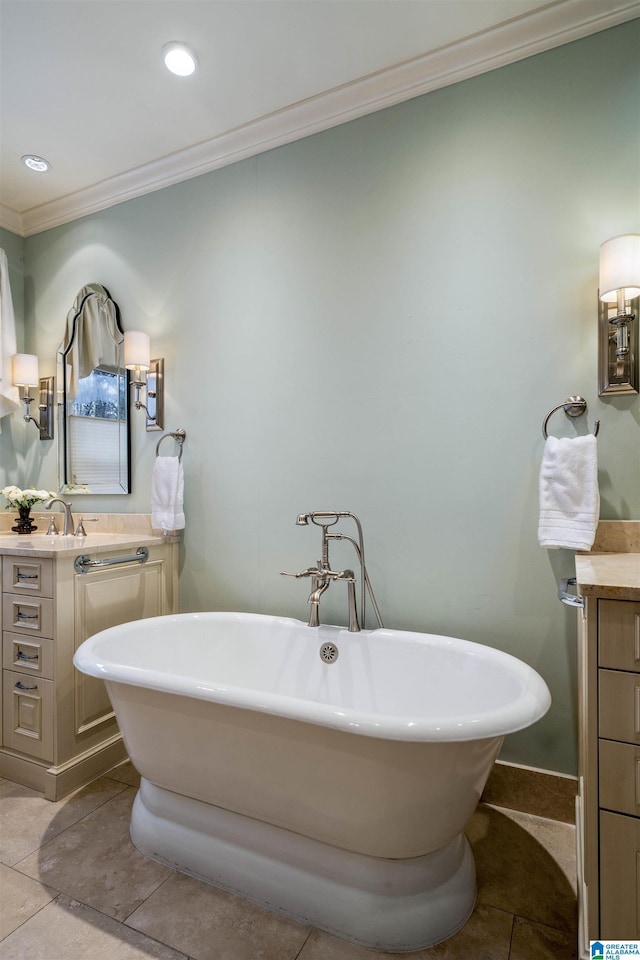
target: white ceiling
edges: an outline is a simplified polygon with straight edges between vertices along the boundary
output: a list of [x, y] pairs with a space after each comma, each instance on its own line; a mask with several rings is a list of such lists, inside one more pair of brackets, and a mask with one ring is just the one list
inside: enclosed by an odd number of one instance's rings
[[[23, 236], [34, 233], [474, 75], [640, 16], [640, 0], [375, 0], [0, 0], [0, 225]], [[160, 59], [160, 48], [170, 40], [185, 40], [197, 50], [200, 68], [191, 78], [177, 78], [167, 73]], [[46, 158], [53, 166], [46, 175], [29, 172], [19, 159], [29, 152]]]

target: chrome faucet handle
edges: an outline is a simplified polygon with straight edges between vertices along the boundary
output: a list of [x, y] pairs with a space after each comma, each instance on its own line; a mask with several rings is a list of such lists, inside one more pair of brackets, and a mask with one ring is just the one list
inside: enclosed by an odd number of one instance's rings
[[49, 536], [58, 535], [59, 532], [57, 528], [55, 515], [51, 515], [50, 517], [39, 517], [38, 519], [43, 521], [48, 520], [49, 524], [46, 535]]
[[355, 582], [355, 576], [352, 570], [347, 569], [343, 571], [326, 571], [326, 575], [331, 579], [336, 580], [340, 580], [348, 582]]
[[293, 577], [298, 579], [308, 577], [319, 576], [322, 572], [317, 568], [309, 568], [304, 571], [297, 573], [293, 573], [284, 571], [280, 571], [280, 575], [285, 576]]
[[86, 531], [84, 527], [84, 523], [89, 522], [98, 522], [98, 518], [85, 518], [81, 517], [77, 525], [74, 535], [76, 537], [87, 537]]

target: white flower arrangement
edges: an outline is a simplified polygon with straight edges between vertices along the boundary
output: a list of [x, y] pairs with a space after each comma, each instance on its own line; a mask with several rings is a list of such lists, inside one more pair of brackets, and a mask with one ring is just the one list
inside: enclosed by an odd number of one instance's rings
[[30, 508], [35, 504], [56, 496], [56, 493], [45, 490], [37, 490], [33, 488], [28, 488], [23, 490], [14, 485], [10, 485], [3, 488], [0, 492], [7, 501], [6, 509]]

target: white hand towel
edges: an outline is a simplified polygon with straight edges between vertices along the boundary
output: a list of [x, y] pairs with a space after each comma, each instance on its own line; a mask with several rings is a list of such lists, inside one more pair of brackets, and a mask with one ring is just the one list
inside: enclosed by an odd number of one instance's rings
[[184, 477], [182, 463], [178, 457], [156, 457], [152, 470], [151, 513], [152, 528], [156, 530], [169, 531], [185, 528], [185, 516], [183, 510]]
[[600, 501], [597, 474], [597, 442], [594, 435], [572, 438], [562, 438], [550, 437], [546, 440], [541, 467], [539, 485], [540, 511], [538, 537], [540, 546], [548, 548], [563, 548], [577, 550], [590, 550], [594, 540], [599, 517]]

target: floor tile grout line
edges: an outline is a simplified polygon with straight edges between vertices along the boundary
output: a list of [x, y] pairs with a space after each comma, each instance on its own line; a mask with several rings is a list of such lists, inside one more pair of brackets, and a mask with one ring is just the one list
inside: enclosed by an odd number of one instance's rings
[[0, 939], [0, 944], [2, 943], [37, 916], [41, 911], [55, 903], [63, 894], [59, 890], [54, 897], [46, 903], [37, 908], [34, 913], [27, 917], [12, 930], [10, 932]]
[[[63, 898], [80, 905], [103, 917], [120, 927], [127, 926], [127, 930], [154, 943], [172, 950], [186, 960], [190, 960], [190, 956], [183, 951], [163, 941], [152, 935], [127, 924], [124, 920], [119, 920], [97, 907], [84, 901], [78, 896], [73, 896], [63, 891], [57, 891], [56, 896], [36, 910], [32, 915], [27, 918], [5, 937], [0, 939], [0, 944], [27, 923], [37, 916], [41, 911]], [[153, 895], [170, 877], [166, 877], [149, 896]], [[130, 917], [145, 901], [148, 897], [131, 912]]]
[[[31, 880], [44, 886], [50, 886], [51, 890], [56, 890], [56, 896], [44, 906], [48, 905], [61, 897], [65, 897], [71, 901], [74, 901], [122, 926], [126, 925], [128, 929], [144, 936], [149, 936], [149, 939], [156, 939], [149, 935], [127, 923], [128, 919], [152, 896], [160, 889], [160, 887], [177, 872], [171, 868], [168, 869], [172, 869], [172, 874], [162, 879], [158, 885], [138, 904], [131, 911], [126, 918], [119, 919], [106, 912], [93, 904], [86, 901], [78, 894], [73, 894], [64, 890], [60, 890], [41, 880], [24, 873], [17, 871], [21, 876]], [[156, 941], [164, 946], [172, 946], [169, 944], [165, 944], [160, 941]], [[38, 910], [32, 915], [34, 916], [40, 911]]]
[[516, 915], [512, 914], [511, 928], [510, 932], [509, 943], [509, 947], [507, 956], [507, 960], [511, 960], [511, 956], [513, 947], [513, 942], [515, 931], [515, 923]]
[[314, 928], [312, 927], [296, 955], [292, 960], [298, 960], [306, 946], [314, 931]]
[[545, 927], [547, 929], [566, 935], [572, 934], [573, 930], [568, 930], [566, 926], [556, 925], [531, 917], [520, 914], [511, 914], [511, 911], [505, 910], [504, 907], [499, 907], [488, 901], [482, 900], [477, 903], [495, 910], [502, 910], [502, 912], [507, 913], [527, 923]]
[[172, 871], [169, 875], [163, 878], [155, 888], [137, 905], [132, 909], [128, 915], [119, 922], [133, 930], [138, 930], [128, 923], [129, 919], [147, 902], [150, 897], [155, 895], [162, 887], [166, 883], [178, 873], [174, 868], [168, 867]]
[[[568, 930], [566, 926], [561, 925], [557, 925], [537, 919], [534, 917], [530, 917], [523, 914], [513, 914], [513, 916], [527, 923], [538, 925], [546, 928], [566, 935], [572, 932], [572, 930]], [[492, 909], [501, 910], [506, 913], [511, 913], [511, 912], [488, 901], [483, 900], [479, 900], [478, 903], [492, 908]]]
[[17, 868], [20, 863], [55, 840], [61, 837], [69, 830], [77, 826], [95, 813], [108, 803], [121, 796], [130, 785], [123, 785], [123, 789], [119, 791], [112, 796], [100, 803], [86, 814], [74, 821], [50, 838], [38, 844], [14, 864], [4, 864], [13, 868]]
[[[181, 955], [186, 960], [191, 960], [190, 955], [170, 944], [154, 936], [128, 924], [127, 921], [149, 898], [148, 897], [132, 911], [125, 920], [117, 921], [121, 926], [127, 926], [128, 930], [157, 944], [175, 951], [175, 953]], [[159, 890], [171, 877], [166, 877], [153, 892], [150, 896]], [[103, 911], [96, 911], [101, 913]]]
[[540, 920], [535, 920], [519, 914], [514, 914], [514, 918], [523, 922], [523, 923], [542, 927], [546, 930], [564, 935], [568, 938], [575, 936], [577, 940], [577, 922], [575, 929], [569, 929], [562, 927], [558, 927]]

